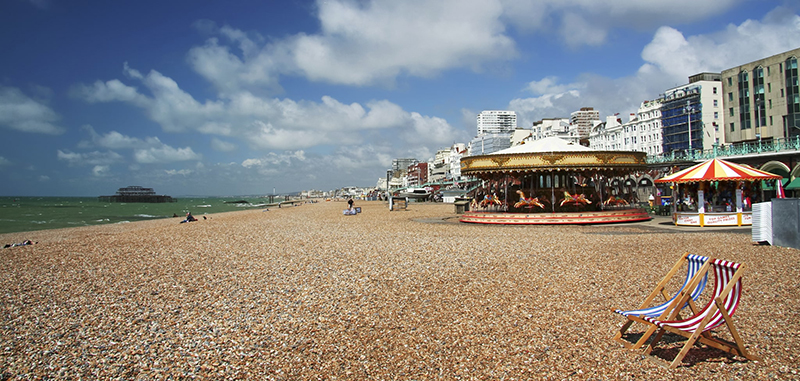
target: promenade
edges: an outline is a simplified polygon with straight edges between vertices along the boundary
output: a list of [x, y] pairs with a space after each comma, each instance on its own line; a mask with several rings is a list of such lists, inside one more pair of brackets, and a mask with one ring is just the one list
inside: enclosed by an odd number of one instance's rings
[[[755, 380], [800, 378], [797, 352], [800, 347], [800, 285], [797, 279], [798, 250], [753, 244], [749, 228], [702, 229], [670, 226], [666, 216], [642, 223], [583, 226], [492, 226], [457, 223], [452, 204], [411, 203], [406, 211], [390, 212], [383, 202], [356, 202], [363, 212], [355, 216], [342, 216], [346, 202], [322, 202], [291, 207], [212, 214], [209, 219], [180, 225], [176, 219], [0, 235], [0, 243], [36, 241], [35, 245], [0, 250], [0, 307], [0, 379], [82, 378], [91, 379], [372, 379], [626, 379]], [[743, 300], [733, 319], [748, 349], [764, 361], [751, 363], [719, 351], [695, 347], [677, 370], [668, 370], [610, 340], [624, 319], [611, 310], [637, 306], [684, 251], [745, 263]], [[674, 342], [656, 353], [656, 359], [672, 358], [682, 343]], [[729, 338], [723, 326], [714, 332]]]

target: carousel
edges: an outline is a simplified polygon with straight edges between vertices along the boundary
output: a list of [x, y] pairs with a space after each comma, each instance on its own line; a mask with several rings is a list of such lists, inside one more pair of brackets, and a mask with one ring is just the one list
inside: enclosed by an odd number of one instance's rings
[[478, 177], [483, 184], [472, 201], [469, 210], [462, 215], [460, 222], [491, 224], [586, 224], [617, 223], [650, 220], [646, 209], [636, 207], [638, 201], [632, 191], [624, 192], [621, 179], [633, 173], [646, 170], [645, 152], [611, 151], [598, 151], [554, 137], [550, 137], [489, 154], [461, 158], [461, 175]]
[[763, 180], [776, 180], [779, 185], [782, 176], [719, 159], [713, 159], [656, 180], [656, 184], [670, 184], [673, 192], [672, 213], [674, 225], [687, 226], [741, 226], [752, 225], [752, 203], [759, 200], [760, 196], [756, 188]]

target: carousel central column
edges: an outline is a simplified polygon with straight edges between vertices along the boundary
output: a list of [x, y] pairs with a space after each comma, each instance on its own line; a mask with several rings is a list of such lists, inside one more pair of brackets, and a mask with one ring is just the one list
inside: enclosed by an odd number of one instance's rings
[[700, 182], [698, 186], [698, 205], [699, 223], [702, 228], [704, 225], [705, 202], [704, 198], [705, 194], [704, 190], [705, 182]]

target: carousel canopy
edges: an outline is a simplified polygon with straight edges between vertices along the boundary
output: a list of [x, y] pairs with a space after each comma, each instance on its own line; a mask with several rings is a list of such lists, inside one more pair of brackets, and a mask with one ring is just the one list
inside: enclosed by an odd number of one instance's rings
[[527, 143], [518, 145], [492, 153], [495, 155], [507, 154], [528, 153], [560, 152], [591, 151], [591, 149], [578, 144], [555, 137], [549, 137]]
[[709, 181], [750, 181], [776, 179], [781, 179], [782, 176], [759, 170], [720, 159], [713, 159], [664, 177], [654, 181], [657, 183], [683, 183]]
[[484, 155], [468, 156], [461, 159], [461, 175], [487, 175], [497, 173], [517, 173], [547, 171], [582, 171], [599, 172], [613, 174], [623, 174], [646, 169], [645, 152], [611, 151], [595, 151], [583, 146], [554, 137], [549, 137], [532, 142], [518, 145], [507, 149]]

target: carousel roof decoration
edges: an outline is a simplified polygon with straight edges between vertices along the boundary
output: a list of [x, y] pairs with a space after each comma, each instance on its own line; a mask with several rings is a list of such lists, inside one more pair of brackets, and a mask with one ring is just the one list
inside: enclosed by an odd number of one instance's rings
[[730, 162], [720, 159], [713, 159], [664, 177], [654, 181], [657, 183], [684, 183], [708, 181], [754, 181], [761, 180], [782, 179], [782, 176], [763, 171], [746, 166]]
[[469, 156], [461, 159], [461, 173], [467, 175], [520, 172], [557, 171], [619, 171], [628, 172], [646, 169], [646, 153], [629, 151], [595, 151], [589, 148], [555, 137], [549, 137], [529, 143], [517, 145], [507, 149], [484, 155]]

